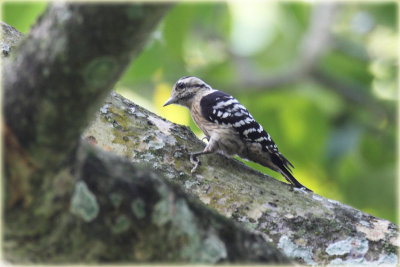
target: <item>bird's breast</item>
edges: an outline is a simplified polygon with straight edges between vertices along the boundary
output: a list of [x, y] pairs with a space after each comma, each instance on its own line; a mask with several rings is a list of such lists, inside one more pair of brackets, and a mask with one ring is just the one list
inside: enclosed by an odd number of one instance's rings
[[210, 138], [212, 132], [215, 127], [215, 123], [211, 122], [203, 117], [201, 114], [200, 106], [196, 104], [193, 104], [191, 110], [191, 114], [192, 118], [195, 123], [208, 138]]
[[191, 107], [191, 115], [193, 120], [196, 124], [209, 139], [212, 138], [214, 142], [218, 144], [219, 151], [223, 152], [227, 156], [239, 155], [243, 153], [246, 148], [244, 143], [241, 139], [238, 132], [234, 129], [232, 125], [225, 124], [221, 124], [208, 120], [202, 116], [200, 106], [195, 104]]

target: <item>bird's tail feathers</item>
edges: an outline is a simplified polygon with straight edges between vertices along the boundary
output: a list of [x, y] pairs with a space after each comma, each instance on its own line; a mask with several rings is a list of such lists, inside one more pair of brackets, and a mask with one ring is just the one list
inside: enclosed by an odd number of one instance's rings
[[281, 167], [281, 172], [282, 174], [288, 182], [289, 182], [294, 186], [298, 188], [303, 188], [307, 190], [308, 191], [312, 192], [311, 190], [306, 187], [296, 180], [296, 179], [288, 170], [285, 166], [282, 169]]
[[279, 155], [272, 156], [272, 162], [279, 168], [279, 172], [284, 176], [286, 180], [294, 186], [298, 188], [304, 188], [308, 191], [312, 191], [306, 187], [296, 180], [296, 179], [292, 174], [291, 167], [294, 168], [294, 167], [284, 156], [279, 153]]
[[292, 172], [291, 168], [295, 168], [294, 167], [282, 154], [279, 154], [279, 157], [282, 161], [284, 167], [291, 173], [292, 173]]
[[297, 181], [295, 177], [291, 174], [291, 168], [295, 167], [282, 155], [278, 152], [279, 153], [272, 153], [270, 154], [270, 158], [266, 159], [262, 157], [261, 158], [258, 154], [254, 154], [250, 153], [245, 155], [239, 155], [243, 158], [245, 158], [254, 162], [258, 163], [275, 171], [281, 173], [290, 184], [297, 188], [304, 188], [308, 191], [312, 191]]

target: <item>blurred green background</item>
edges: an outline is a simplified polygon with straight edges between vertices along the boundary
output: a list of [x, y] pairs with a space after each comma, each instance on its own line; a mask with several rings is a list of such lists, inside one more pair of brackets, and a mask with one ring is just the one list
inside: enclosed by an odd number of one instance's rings
[[[159, 26], [141, 54], [131, 65], [116, 86], [116, 91], [158, 114], [174, 122], [187, 125], [201, 138], [201, 133], [191, 120], [188, 111], [181, 107], [161, 107], [169, 95], [174, 82], [182, 76], [191, 75], [200, 77], [213, 87], [232, 94], [242, 102], [271, 135], [281, 151], [295, 166], [294, 175], [302, 183], [320, 195], [340, 201], [374, 215], [397, 222], [397, 93], [398, 54], [397, 3], [345, 3], [255, 2], [247, 3], [237, 2], [217, 3], [180, 3], [175, 6]], [[25, 34], [46, 7], [45, 2], [3, 2], [2, 8], [3, 20]], [[282, 176], [255, 164], [248, 164], [281, 180]]]

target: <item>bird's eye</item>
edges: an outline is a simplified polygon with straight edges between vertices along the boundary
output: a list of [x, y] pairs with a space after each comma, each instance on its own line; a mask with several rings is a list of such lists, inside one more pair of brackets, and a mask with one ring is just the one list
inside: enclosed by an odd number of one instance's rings
[[176, 85], [177, 90], [178, 89], [183, 89], [185, 87], [184, 83], [180, 82]]

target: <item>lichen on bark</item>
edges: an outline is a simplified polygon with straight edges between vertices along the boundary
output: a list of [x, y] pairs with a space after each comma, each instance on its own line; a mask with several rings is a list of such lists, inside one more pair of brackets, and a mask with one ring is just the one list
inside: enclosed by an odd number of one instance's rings
[[[187, 127], [174, 124], [146, 110], [115, 93], [111, 93], [110, 97], [106, 100], [107, 109], [103, 108], [91, 125], [82, 135], [86, 137], [90, 136], [98, 140], [97, 145], [125, 157], [134, 163], [141, 164], [156, 170], [174, 183], [179, 185], [188, 193], [194, 195], [204, 203], [226, 216], [262, 233], [266, 239], [274, 243], [288, 256], [304, 264], [327, 264], [359, 262], [373, 264], [377, 262], [396, 263], [399, 243], [397, 226], [390, 222], [370, 215], [333, 200], [327, 199], [319, 195], [291, 188], [290, 186], [258, 172], [233, 159], [229, 159], [221, 155], [208, 155], [201, 158], [202, 164], [195, 174], [190, 173], [192, 166], [189, 160], [189, 152], [202, 150], [205, 145]], [[330, 254], [331, 248], [338, 242], [346, 242], [351, 239], [352, 249], [344, 254]], [[368, 246], [368, 250], [362, 249]]]

